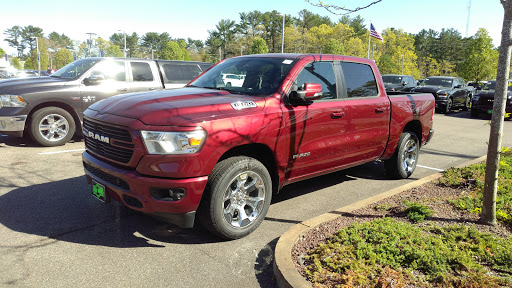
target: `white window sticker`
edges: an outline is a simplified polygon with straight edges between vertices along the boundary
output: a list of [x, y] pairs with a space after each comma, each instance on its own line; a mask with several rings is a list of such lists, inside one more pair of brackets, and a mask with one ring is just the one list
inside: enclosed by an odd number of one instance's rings
[[257, 107], [256, 103], [255, 103], [252, 101], [237, 101], [239, 102], [235, 102], [231, 103], [231, 106], [236, 110], [246, 109], [249, 108], [253, 108]]
[[285, 60], [281, 63], [289, 65], [290, 64], [294, 61], [292, 60]]

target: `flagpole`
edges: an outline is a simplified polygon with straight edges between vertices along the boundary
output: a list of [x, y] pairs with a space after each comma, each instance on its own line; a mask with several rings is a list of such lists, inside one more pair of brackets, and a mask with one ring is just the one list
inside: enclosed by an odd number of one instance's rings
[[[371, 35], [370, 37], [371, 33], [371, 27], [370, 28], [368, 31], [369, 31], [369, 35], [368, 48], [368, 53], [367, 58], [369, 59], [370, 46], [371, 40]], [[370, 25], [371, 25], [371, 21], [370, 20]]]

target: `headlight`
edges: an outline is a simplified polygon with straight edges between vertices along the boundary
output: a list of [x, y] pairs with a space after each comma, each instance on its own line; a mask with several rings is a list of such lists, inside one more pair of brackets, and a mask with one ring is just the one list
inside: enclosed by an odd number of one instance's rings
[[443, 99], [447, 98], [448, 96], [449, 95], [445, 92], [437, 92], [436, 95], [437, 93], [438, 98]]
[[28, 104], [27, 103], [21, 96], [15, 95], [0, 95], [0, 107], [24, 107]]
[[203, 130], [195, 130], [197, 131], [183, 132], [172, 132], [150, 131], [141, 131], [142, 138], [149, 154], [190, 154], [195, 153], [200, 150], [206, 139], [206, 132]]

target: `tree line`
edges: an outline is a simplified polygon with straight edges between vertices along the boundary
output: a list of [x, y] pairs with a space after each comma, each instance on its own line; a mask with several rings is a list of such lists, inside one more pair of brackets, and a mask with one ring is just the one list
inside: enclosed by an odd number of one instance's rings
[[335, 23], [327, 16], [321, 16], [304, 9], [296, 17], [280, 14], [276, 11], [266, 12], [255, 11], [239, 13], [239, 20], [221, 19], [212, 30], [208, 30], [209, 36], [205, 41], [190, 39], [174, 39], [167, 33], [148, 32], [140, 36], [136, 33], [126, 34], [122, 32], [112, 34], [107, 40], [90, 33], [90, 38], [83, 42], [73, 41], [65, 35], [53, 32], [45, 36], [41, 28], [29, 25], [25, 27], [15, 26], [4, 31], [5, 39], [8, 45], [16, 49], [17, 57], [12, 61], [14, 66], [18, 62], [23, 60], [25, 69], [37, 68], [36, 39], [39, 47], [41, 67], [58, 69], [76, 59], [95, 56], [116, 57], [123, 57], [125, 52], [127, 57], [204, 61], [214, 63], [225, 58], [239, 55], [281, 52], [283, 25], [284, 20], [284, 53], [318, 53], [339, 54], [362, 57], [370, 56], [376, 62], [381, 74], [409, 74], [418, 79], [436, 75], [457, 75], [471, 81], [479, 81], [496, 78], [498, 49], [494, 46], [488, 32], [482, 28], [473, 37], [463, 38], [458, 30], [450, 28], [437, 31], [424, 29], [417, 34], [406, 33], [402, 29], [388, 28], [382, 31], [383, 42], [372, 38], [369, 44], [369, 24], [360, 16], [351, 17], [344, 15]]

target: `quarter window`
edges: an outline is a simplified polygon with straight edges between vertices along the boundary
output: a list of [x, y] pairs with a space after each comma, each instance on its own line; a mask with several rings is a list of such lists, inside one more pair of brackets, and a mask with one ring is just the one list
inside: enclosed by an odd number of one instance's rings
[[149, 81], [153, 81], [153, 75], [149, 64], [144, 62], [131, 62], [130, 64], [131, 66], [133, 81], [140, 82]]
[[316, 83], [321, 84], [322, 92], [322, 99], [332, 99], [337, 98], [336, 79], [333, 66], [333, 62], [313, 62], [306, 65], [297, 77], [297, 85], [300, 89], [306, 83]]
[[341, 65], [345, 81], [347, 92], [347, 97], [351, 98], [358, 97], [369, 97], [378, 95], [378, 90], [377, 85], [374, 74], [370, 66], [365, 64], [356, 63], [348, 62], [342, 62]]

